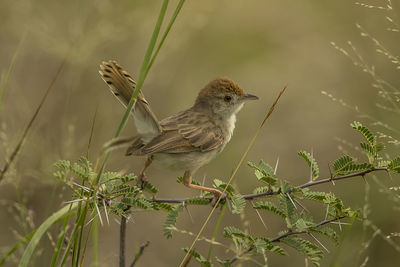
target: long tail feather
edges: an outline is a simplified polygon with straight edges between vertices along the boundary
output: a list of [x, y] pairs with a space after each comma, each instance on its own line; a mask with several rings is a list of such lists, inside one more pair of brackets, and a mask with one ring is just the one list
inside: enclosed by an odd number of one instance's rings
[[[107, 62], [102, 62], [99, 72], [102, 78], [108, 85], [110, 90], [117, 99], [126, 107], [131, 99], [136, 83], [129, 73], [124, 70], [116, 61], [111, 60]], [[140, 92], [136, 104], [132, 110], [135, 123], [138, 133], [144, 136], [156, 136], [162, 132], [162, 130], [158, 120], [152, 111], [149, 104], [145, 98], [142, 92]]]

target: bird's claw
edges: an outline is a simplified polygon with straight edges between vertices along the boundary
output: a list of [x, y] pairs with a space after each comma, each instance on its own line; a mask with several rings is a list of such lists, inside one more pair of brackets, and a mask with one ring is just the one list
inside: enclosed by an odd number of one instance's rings
[[226, 198], [226, 194], [223, 194], [220, 190], [216, 189], [212, 192], [214, 195], [214, 196], [212, 200], [211, 199], [211, 204], [213, 208], [217, 203], [219, 198], [220, 200], [221, 198], [220, 203], [224, 198], [225, 196]]
[[143, 190], [147, 182], [147, 177], [144, 172], [143, 172], [139, 174], [138, 179], [139, 177], [140, 188]]

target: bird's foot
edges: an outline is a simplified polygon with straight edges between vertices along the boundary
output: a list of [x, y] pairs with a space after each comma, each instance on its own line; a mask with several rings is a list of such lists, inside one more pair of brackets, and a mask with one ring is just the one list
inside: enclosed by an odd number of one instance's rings
[[210, 192], [214, 194], [213, 200], [212, 198], [211, 203], [212, 207], [214, 207], [217, 203], [219, 198], [220, 200], [221, 198], [220, 202], [224, 200], [226, 198], [226, 194], [222, 194], [224, 193], [222, 192], [221, 191], [217, 189], [213, 189], [213, 190], [214, 191]]
[[145, 173], [143, 172], [141, 172], [138, 177], [139, 179], [140, 188], [143, 190], [144, 189], [147, 182], [147, 177]]

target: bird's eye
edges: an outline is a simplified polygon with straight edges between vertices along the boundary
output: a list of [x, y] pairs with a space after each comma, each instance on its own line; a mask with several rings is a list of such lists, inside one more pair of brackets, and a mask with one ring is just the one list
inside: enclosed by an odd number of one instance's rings
[[226, 102], [230, 102], [232, 98], [230, 97], [232, 96], [226, 95], [224, 98], [225, 103]]

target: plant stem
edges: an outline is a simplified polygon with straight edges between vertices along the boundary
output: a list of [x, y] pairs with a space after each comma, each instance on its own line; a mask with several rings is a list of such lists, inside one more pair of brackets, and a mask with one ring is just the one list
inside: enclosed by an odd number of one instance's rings
[[125, 216], [121, 216], [120, 229], [120, 248], [119, 263], [119, 267], [125, 267], [125, 246], [126, 228], [126, 218]]
[[[222, 222], [222, 220], [226, 210], [227, 204], [225, 204], [224, 206], [223, 204], [222, 210], [219, 216], [214, 232], [211, 240], [214, 241], [215, 241], [217, 235]], [[210, 261], [212, 251], [213, 243], [210, 243], [209, 251], [208, 252], [207, 261]]]
[[92, 234], [93, 250], [92, 265], [93, 267], [97, 267], [98, 265], [98, 219], [99, 218], [95, 217], [92, 223], [93, 229]]
[[6, 161], [5, 165], [4, 166], [0, 171], [0, 182], [1, 182], [10, 166], [15, 159], [21, 149], [26, 138], [32, 126], [38, 115], [46, 100], [58, 77], [66, 62], [66, 57], [65, 57], [59, 66], [54, 76], [40, 102], [29, 122], [26, 127], [17, 145], [14, 150]]

